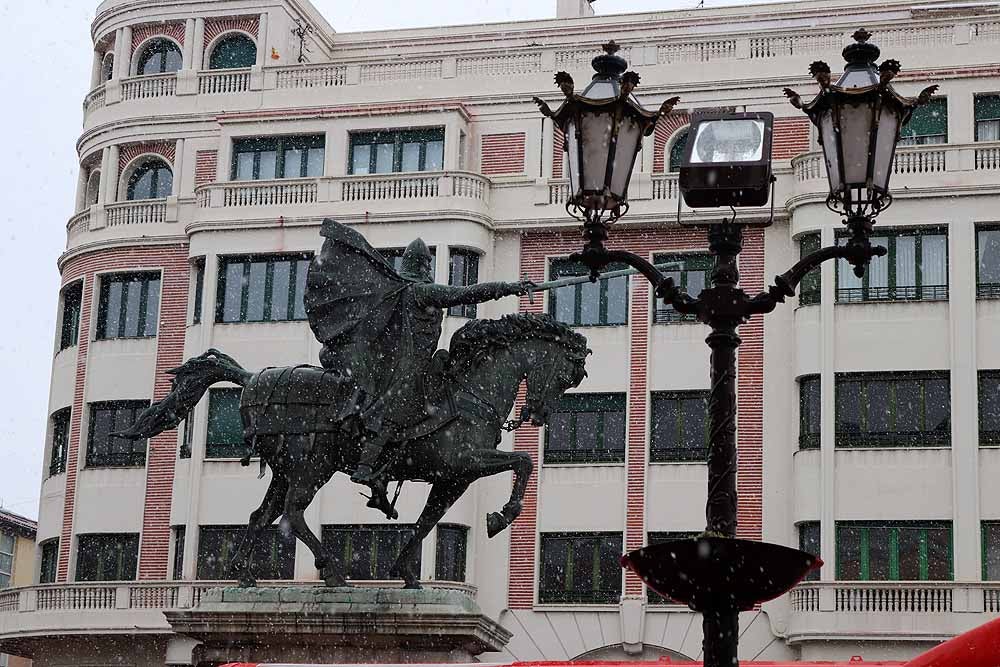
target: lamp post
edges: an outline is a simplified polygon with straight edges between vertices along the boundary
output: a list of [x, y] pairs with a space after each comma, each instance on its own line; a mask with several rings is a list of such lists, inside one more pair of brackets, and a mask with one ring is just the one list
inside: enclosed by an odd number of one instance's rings
[[[821, 88], [815, 100], [804, 104], [795, 92], [785, 88], [785, 95], [819, 127], [831, 185], [827, 206], [841, 214], [852, 236], [846, 245], [822, 248], [799, 261], [764, 292], [753, 296], [740, 289], [737, 258], [742, 249], [742, 227], [735, 216], [708, 228], [709, 251], [717, 258], [710, 283], [696, 299], [686, 294], [641, 255], [604, 247], [612, 224], [628, 211], [627, 187], [642, 136], [652, 133], [658, 120], [671, 112], [679, 97], [668, 98], [655, 113], [644, 109], [633, 94], [640, 76], [628, 70], [613, 41], [592, 62], [596, 74], [582, 94], [575, 93], [572, 77], [560, 71], [555, 78], [566, 99], [555, 112], [538, 97], [533, 100], [564, 131], [570, 189], [567, 212], [583, 222], [584, 249], [570, 257], [586, 265], [594, 282], [609, 263], [622, 262], [640, 271], [652, 284], [655, 296], [712, 328], [706, 341], [711, 349], [710, 376], [707, 528], [699, 538], [662, 543], [625, 554], [621, 562], [653, 589], [703, 614], [703, 651], [705, 667], [733, 667], [737, 662], [739, 612], [785, 593], [810, 570], [823, 564], [817, 556], [779, 545], [737, 539], [736, 351], [741, 342], [736, 329], [753, 315], [768, 313], [790, 296], [807, 273], [828, 259], [845, 258], [861, 276], [872, 257], [887, 253], [869, 242], [874, 217], [891, 203], [888, 184], [899, 131], [917, 105], [928, 102], [934, 85], [913, 100], [898, 95], [889, 84], [900, 64], [890, 59], [875, 67], [879, 52], [862, 28], [843, 52], [847, 64], [842, 78], [831, 86], [829, 66], [816, 61], [809, 69]], [[708, 116], [692, 126], [681, 174], [681, 190], [691, 207], [762, 205], [770, 182], [770, 114], [743, 114], [729, 117]]]

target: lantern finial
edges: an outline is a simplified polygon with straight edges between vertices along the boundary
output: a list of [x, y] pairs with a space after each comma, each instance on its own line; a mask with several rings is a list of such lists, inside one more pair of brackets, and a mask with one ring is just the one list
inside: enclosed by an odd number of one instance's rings
[[857, 30], [852, 34], [852, 38], [857, 42], [863, 43], [868, 41], [872, 34], [863, 27]]
[[868, 42], [872, 35], [864, 28], [860, 28], [852, 34], [855, 42], [845, 47], [842, 52], [844, 58], [848, 65], [863, 66], [873, 64], [880, 54], [880, 50], [876, 45]]
[[607, 54], [612, 55], [616, 54], [620, 49], [620, 47], [613, 39], [608, 42], [602, 45], [602, 48]]

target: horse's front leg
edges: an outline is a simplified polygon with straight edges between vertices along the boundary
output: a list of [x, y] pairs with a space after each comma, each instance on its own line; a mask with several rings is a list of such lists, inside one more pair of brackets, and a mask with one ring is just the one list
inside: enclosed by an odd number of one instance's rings
[[230, 563], [230, 571], [238, 580], [240, 587], [254, 587], [256, 582], [252, 572], [252, 553], [261, 532], [270, 525], [281, 515], [285, 497], [288, 487], [288, 482], [285, 476], [272, 468], [272, 480], [258, 509], [251, 513], [244, 537]]
[[474, 473], [477, 477], [484, 477], [512, 470], [514, 474], [511, 496], [500, 512], [491, 512], [486, 516], [488, 537], [492, 538], [510, 525], [520, 514], [523, 507], [522, 503], [534, 465], [530, 455], [524, 452], [509, 452], [493, 450], [474, 451], [471, 456], [475, 463]]
[[390, 570], [392, 574], [403, 579], [405, 589], [420, 589], [419, 574], [413, 566], [414, 558], [421, 546], [423, 540], [431, 530], [468, 488], [470, 482], [451, 479], [441, 479], [433, 484], [426, 504], [415, 525], [414, 534], [407, 540]]

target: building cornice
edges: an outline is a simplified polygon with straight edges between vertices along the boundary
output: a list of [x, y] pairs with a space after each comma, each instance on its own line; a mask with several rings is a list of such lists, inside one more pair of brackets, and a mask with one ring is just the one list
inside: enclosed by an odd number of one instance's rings
[[130, 249], [167, 246], [188, 245], [189, 241], [186, 235], [175, 235], [159, 237], [144, 237], [140, 238], [128, 237], [101, 240], [82, 244], [64, 252], [57, 260], [57, 267], [61, 275], [68, 262], [85, 255], [110, 249], [118, 249], [125, 248]]

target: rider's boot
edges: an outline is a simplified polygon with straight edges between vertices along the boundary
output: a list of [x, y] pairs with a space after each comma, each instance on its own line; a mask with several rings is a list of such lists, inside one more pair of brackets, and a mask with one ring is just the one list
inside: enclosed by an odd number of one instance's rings
[[351, 476], [351, 481], [369, 486], [372, 493], [366, 506], [382, 511], [390, 519], [398, 518], [398, 513], [391, 505], [387, 497], [387, 491], [385, 481], [375, 474], [373, 468], [381, 452], [384, 442], [381, 438], [371, 438], [364, 444], [360, 460], [357, 468]]

